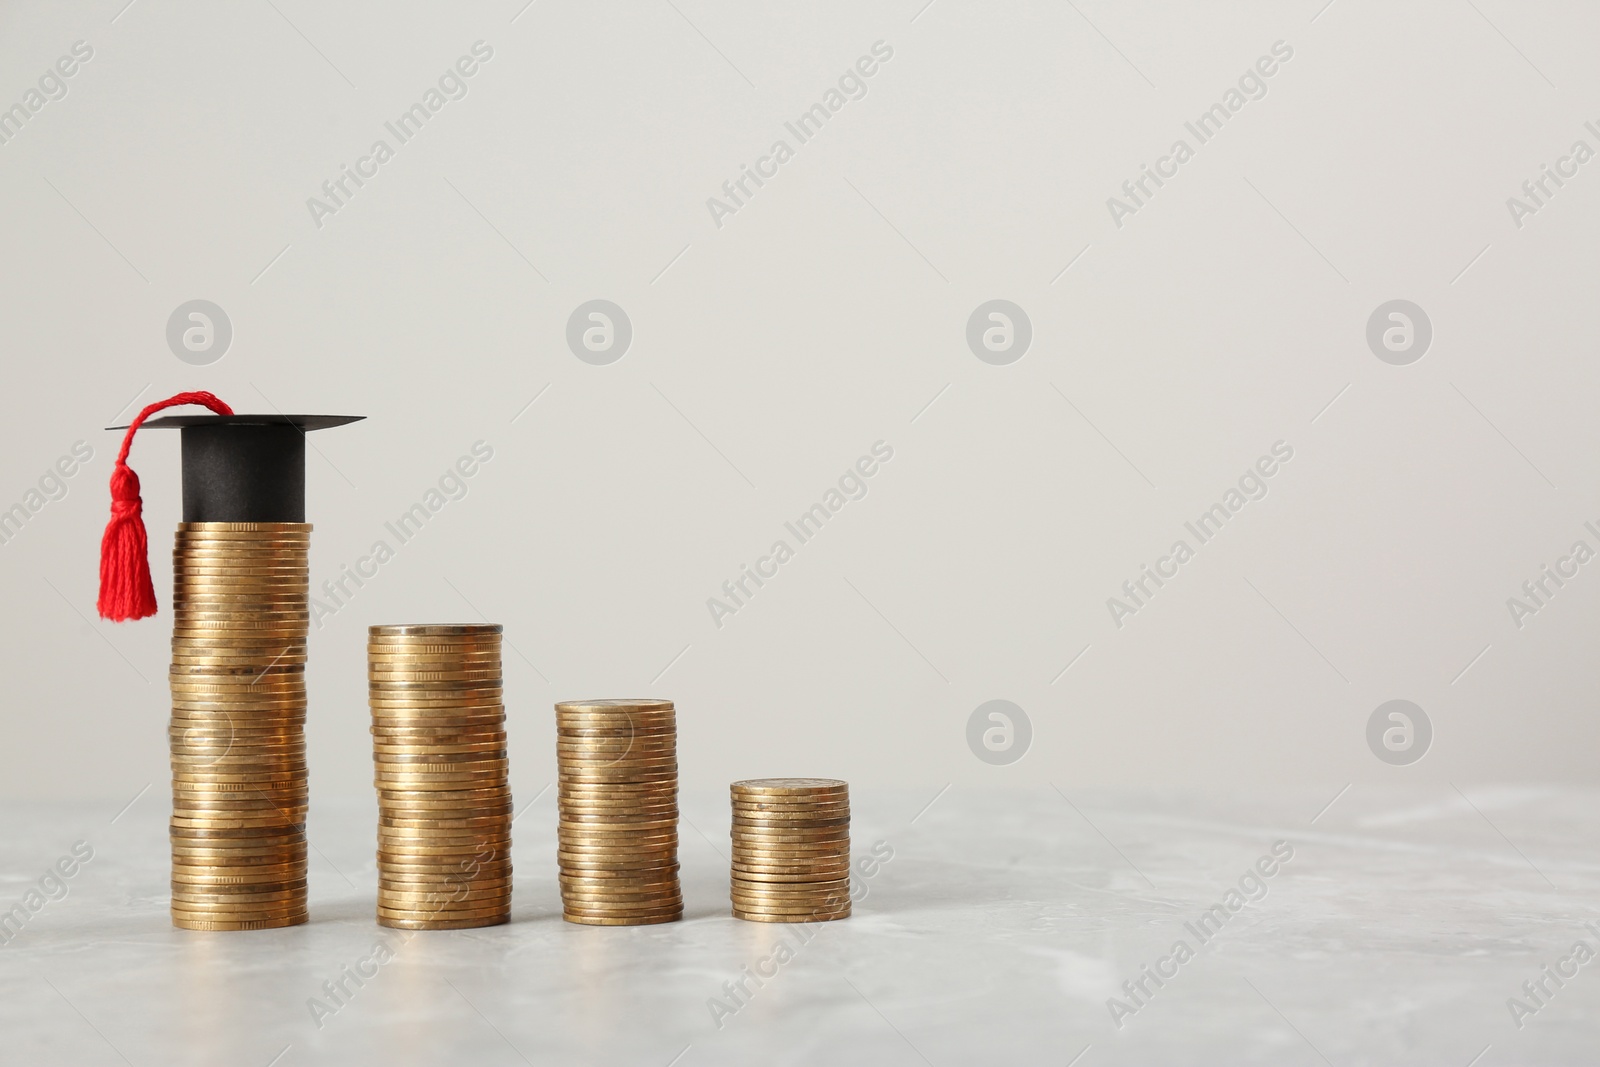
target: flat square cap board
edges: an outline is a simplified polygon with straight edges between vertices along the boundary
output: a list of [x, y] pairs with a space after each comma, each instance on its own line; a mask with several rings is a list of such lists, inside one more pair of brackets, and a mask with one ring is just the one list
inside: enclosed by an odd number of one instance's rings
[[305, 433], [357, 422], [365, 416], [276, 414], [234, 415], [170, 415], [142, 422], [142, 429], [174, 428], [181, 431], [182, 479], [182, 520], [186, 522], [305, 522]]

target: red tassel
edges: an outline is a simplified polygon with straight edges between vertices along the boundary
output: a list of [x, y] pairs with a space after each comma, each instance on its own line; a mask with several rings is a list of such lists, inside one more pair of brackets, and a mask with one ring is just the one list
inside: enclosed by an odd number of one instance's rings
[[219, 415], [233, 415], [232, 408], [209, 392], [195, 391], [182, 393], [144, 407], [128, 427], [111, 476], [111, 516], [102, 539], [100, 569], [100, 589], [97, 605], [100, 617], [114, 621], [124, 621], [148, 617], [156, 613], [157, 607], [148, 561], [148, 537], [143, 521], [139, 478], [126, 463], [134, 435], [149, 416], [168, 407], [192, 404], [202, 405]]

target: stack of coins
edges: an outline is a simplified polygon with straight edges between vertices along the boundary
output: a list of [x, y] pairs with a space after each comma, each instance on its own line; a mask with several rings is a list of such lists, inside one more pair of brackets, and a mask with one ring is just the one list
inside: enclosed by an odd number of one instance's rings
[[832, 779], [776, 778], [738, 781], [731, 784], [732, 820], [731, 898], [734, 916], [742, 919], [767, 922], [819, 921], [845, 918], [852, 912], [849, 891], [849, 803], [847, 782]]
[[173, 777], [173, 814], [170, 829], [173, 859], [171, 912], [174, 926], [195, 930], [243, 930], [282, 927], [306, 922], [308, 782], [305, 735], [309, 523], [185, 523], [176, 532], [173, 655], [170, 671], [172, 718], [169, 731]]
[[576, 701], [557, 703], [559, 797], [558, 858], [564, 918], [569, 922], [593, 925], [643, 925], [679, 920], [683, 911], [677, 859], [677, 776], [675, 710], [672, 701], [644, 699]]
[[513, 809], [508, 777], [501, 653], [502, 625], [387, 625], [369, 627], [369, 694], [379, 808], [377, 917], [380, 925], [408, 929], [457, 929], [508, 923], [512, 888], [510, 852]]

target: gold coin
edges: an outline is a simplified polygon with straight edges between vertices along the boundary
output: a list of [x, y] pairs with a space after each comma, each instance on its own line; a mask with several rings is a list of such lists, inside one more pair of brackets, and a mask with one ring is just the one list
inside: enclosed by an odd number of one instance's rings
[[[376, 714], [405, 714], [428, 713], [423, 709], [448, 709], [453, 707], [484, 708], [503, 704], [502, 679], [495, 677], [477, 681], [369, 681], [368, 705]], [[447, 710], [433, 714], [449, 714]]]
[[306, 664], [307, 655], [304, 649], [296, 651], [285, 648], [273, 653], [263, 654], [243, 651], [185, 650], [174, 651], [169, 660], [171, 667], [195, 668], [199, 667], [238, 668], [252, 668], [238, 673], [259, 675], [265, 669]]
[[310, 611], [302, 608], [282, 611], [177, 613], [174, 625], [174, 634], [181, 636], [215, 634], [234, 634], [256, 636], [276, 632], [287, 634], [306, 634], [309, 625]]
[[656, 740], [673, 738], [676, 734], [675, 723], [671, 720], [658, 720], [651, 722], [627, 722], [615, 723], [598, 721], [576, 722], [557, 722], [557, 740], [572, 743], [584, 743], [592, 740], [596, 743], [615, 743], [631, 738]]
[[730, 881], [730, 889], [734, 896], [758, 899], [781, 900], [800, 898], [808, 900], [821, 899], [837, 892], [849, 893], [849, 878], [837, 879], [825, 882], [800, 883], [796, 882], [782, 883], [744, 882], [736, 877]]
[[503, 644], [499, 637], [489, 638], [439, 639], [431, 641], [416, 641], [368, 640], [367, 649], [369, 655], [415, 656], [424, 657], [453, 657], [464, 654], [479, 655], [500, 655], [503, 650]]
[[469, 878], [463, 875], [439, 876], [393, 876], [380, 871], [378, 886], [380, 891], [388, 891], [406, 895], [414, 895], [426, 892], [444, 895], [455, 892], [475, 892], [481, 890], [503, 889], [511, 885], [512, 880], [509, 874], [488, 878]]
[[676, 859], [678, 841], [670, 841], [646, 845], [611, 845], [580, 842], [563, 839], [557, 845], [558, 859], [578, 865], [592, 861], [607, 862], [631, 859], [659, 860], [664, 859]]
[[393, 842], [401, 845], [406, 842], [443, 844], [480, 842], [486, 844], [502, 844], [510, 846], [510, 819], [494, 820], [496, 825], [481, 827], [400, 827], [384, 824], [378, 825], [377, 832], [379, 842]]
[[559, 766], [594, 767], [605, 769], [616, 769], [635, 765], [642, 761], [676, 761], [676, 745], [654, 749], [622, 749], [610, 750], [557, 748], [556, 753]]
[[303, 596], [309, 596], [309, 569], [303, 564], [281, 565], [274, 563], [251, 564], [240, 561], [197, 562], [189, 559], [180, 559], [174, 562], [174, 592], [238, 589], [242, 591], [271, 590], [279, 589], [297, 591]]
[[613, 747], [630, 745], [671, 744], [676, 740], [677, 731], [672, 723], [667, 722], [657, 725], [635, 724], [579, 723], [559, 722], [557, 726], [556, 737], [558, 744], [569, 747]]
[[442, 743], [496, 739], [504, 735], [506, 723], [503, 705], [490, 705], [477, 710], [472, 707], [428, 709], [407, 715], [374, 714], [369, 730], [375, 738], [396, 737], [416, 737], [425, 743], [430, 739]]
[[258, 870], [244, 868], [224, 867], [207, 870], [198, 870], [174, 865], [172, 877], [175, 882], [184, 882], [199, 886], [212, 885], [273, 884], [305, 877], [305, 864], [286, 866], [282, 868]]
[[169, 684], [175, 700], [203, 698], [204, 693], [218, 693], [226, 695], [302, 695], [306, 692], [304, 664], [244, 665], [219, 665], [214, 667], [175, 664], [169, 666]]
[[281, 817], [275, 822], [264, 819], [239, 818], [222, 814], [208, 812], [200, 815], [179, 811], [174, 813], [169, 822], [169, 834], [174, 834], [178, 831], [204, 831], [220, 836], [230, 834], [236, 835], [257, 830], [268, 831], [281, 834], [293, 832], [305, 824], [303, 810]]
[[602, 714], [614, 712], [645, 711], [671, 711], [674, 707], [673, 701], [655, 698], [637, 698], [635, 699], [606, 699], [563, 701], [555, 703], [555, 708], [558, 713], [574, 713], [593, 712]]
[[569, 903], [580, 900], [587, 900], [614, 905], [654, 903], [658, 905], [669, 900], [681, 901], [681, 885], [675, 875], [664, 879], [658, 878], [651, 881], [617, 881], [608, 883], [561, 881], [559, 887], [563, 900]]
[[475, 877], [508, 876], [512, 868], [510, 859], [503, 853], [480, 859], [475, 855], [463, 858], [459, 856], [416, 857], [390, 856], [384, 853], [377, 853], [380, 877], [395, 878], [405, 875], [468, 875]]
[[453, 648], [446, 651], [422, 652], [415, 649], [389, 646], [376, 646], [368, 645], [367, 656], [369, 665], [396, 664], [407, 665], [421, 663], [465, 664], [498, 663], [502, 658], [499, 648]]
[[294, 800], [272, 796], [270, 805], [255, 809], [236, 808], [203, 795], [186, 794], [177, 798], [169, 823], [169, 835], [175, 838], [194, 835], [228, 839], [240, 839], [253, 836], [270, 837], [274, 835], [285, 841], [303, 833], [306, 810], [306, 797]]
[[747, 841], [754, 845], [775, 844], [814, 844], [848, 842], [849, 838], [848, 824], [804, 828], [787, 826], [755, 828], [735, 823], [730, 827], [730, 835], [736, 841]]
[[666, 898], [661, 900], [634, 902], [611, 902], [562, 899], [564, 913], [575, 915], [607, 917], [623, 917], [650, 916], [671, 913], [682, 913], [683, 899]]
[[622, 881], [582, 880], [563, 878], [558, 884], [564, 896], [580, 897], [588, 895], [598, 895], [602, 899], [609, 896], [649, 895], [657, 897], [681, 892], [679, 880], [674, 876], [664, 879]]
[[[455, 873], [477, 875], [489, 864], [509, 863], [511, 845], [508, 841], [498, 845], [475, 842], [469, 842], [453, 845], [423, 846], [401, 843], [379, 842], [376, 854], [381, 872], [387, 864], [402, 868], [448, 867]], [[416, 870], [409, 873], [440, 873], [421, 870]]]
[[300, 895], [273, 900], [235, 902], [230, 900], [209, 901], [184, 898], [175, 896], [171, 897], [169, 906], [172, 913], [186, 918], [210, 921], [232, 921], [279, 918], [295, 914], [303, 914], [308, 907], [303, 891]]
[[654, 901], [612, 903], [586, 900], [570, 900], [564, 898], [562, 902], [564, 912], [568, 914], [612, 918], [643, 917], [671, 913], [681, 913], [683, 906], [682, 898], [665, 898]]
[[193, 913], [210, 912], [253, 912], [262, 917], [274, 912], [283, 912], [306, 906], [306, 891], [303, 887], [296, 889], [275, 890], [265, 893], [224, 892], [220, 894], [196, 893], [192, 886], [182, 890], [175, 888], [170, 899], [174, 908]]
[[447, 722], [432, 726], [426, 721], [407, 722], [387, 719], [375, 720], [369, 728], [375, 744], [398, 745], [430, 745], [475, 744], [493, 741], [502, 743], [508, 739], [503, 714], [497, 718], [486, 717], [478, 722]]
[[842, 917], [850, 913], [851, 905], [847, 897], [842, 902], [824, 903], [765, 903], [730, 900], [734, 912], [766, 917], [766, 921], [808, 921]]
[[412, 891], [429, 889], [442, 892], [464, 888], [491, 887], [508, 883], [512, 877], [510, 865], [502, 865], [498, 869], [475, 872], [458, 870], [446, 871], [414, 871], [379, 868], [378, 877], [380, 886], [391, 886]]
[[676, 848], [653, 853], [645, 853], [612, 855], [605, 853], [573, 853], [557, 850], [557, 859], [560, 870], [565, 873], [580, 874], [596, 871], [628, 871], [635, 872], [656, 871], [678, 862]]
[[602, 854], [575, 854], [557, 850], [558, 863], [563, 870], [570, 872], [609, 871], [637, 871], [654, 870], [677, 864], [677, 849], [665, 850], [659, 853], [643, 853], [635, 855], [613, 856]]
[[245, 931], [281, 928], [303, 924], [310, 920], [307, 912], [279, 919], [231, 922], [194, 920], [174, 915], [172, 919], [175, 928], [202, 932]]
[[677, 884], [680, 864], [675, 860], [646, 869], [630, 870], [626, 869], [612, 870], [558, 870], [558, 879], [561, 884], [585, 885], [592, 884], [617, 887], [627, 884], [647, 884], [666, 883]]
[[480, 899], [488, 895], [509, 896], [512, 874], [508, 869], [486, 877], [477, 878], [458, 875], [409, 880], [388, 877], [386, 872], [379, 871], [379, 893], [395, 900], [418, 901], [425, 897], [443, 898], [457, 904], [467, 900]]
[[422, 647], [438, 647], [453, 648], [475, 644], [497, 645], [503, 641], [503, 633], [483, 631], [447, 634], [397, 635], [368, 633], [368, 647], [392, 647], [399, 649]]
[[677, 833], [678, 821], [674, 817], [633, 822], [620, 822], [615, 819], [579, 819], [563, 814], [554, 826], [560, 832], [578, 836], [600, 833], [604, 835], [637, 835], [641, 833], [659, 833], [669, 830]]
[[443, 865], [435, 865], [430, 868], [422, 865], [383, 863], [378, 864], [378, 874], [381, 881], [402, 883], [411, 882], [424, 886], [447, 889], [453, 886], [449, 878], [470, 879], [474, 883], [480, 880], [508, 880], [512, 878], [512, 867], [508, 864], [500, 864], [480, 869], [463, 870]]
[[458, 909], [488, 906], [494, 903], [509, 903], [512, 891], [509, 885], [491, 887], [472, 887], [446, 894], [437, 893], [431, 890], [398, 890], [379, 888], [379, 906], [393, 910], [421, 910], [427, 907], [434, 906]]
[[288, 552], [264, 552], [253, 549], [233, 551], [191, 543], [183, 546], [175, 546], [173, 553], [173, 572], [176, 577], [194, 570], [219, 569], [271, 574], [281, 572], [305, 574], [308, 570], [309, 550]]
[[440, 770], [483, 761], [507, 759], [507, 744], [491, 741], [480, 746], [454, 748], [450, 750], [441, 750], [440, 746], [414, 746], [374, 745], [373, 760], [376, 765], [398, 770]]
[[748, 885], [730, 884], [730, 891], [734, 900], [744, 906], [779, 908], [791, 908], [819, 906], [835, 906], [850, 899], [847, 880], [836, 880], [836, 883], [810, 885], [802, 884], [762, 883], [752, 888]]
[[654, 752], [633, 752], [614, 755], [607, 753], [558, 752], [558, 764], [561, 768], [579, 772], [592, 770], [607, 771], [617, 771], [628, 770], [646, 773], [677, 768], [677, 759], [675, 749], [665, 749]]
[[[467, 774], [446, 774], [440, 773], [418, 774], [401, 772], [374, 774], [374, 785], [381, 790], [404, 790], [416, 792], [449, 791], [480, 785], [486, 786], [505, 782], [505, 772], [499, 771]], [[378, 763], [379, 768], [393, 766]]]
[[620, 765], [614, 768], [606, 768], [598, 765], [592, 768], [575, 769], [558, 762], [558, 782], [563, 785], [576, 787], [618, 785], [652, 785], [668, 788], [675, 787], [678, 772], [676, 766], [651, 770], [635, 770]]
[[849, 864], [849, 853], [845, 850], [829, 853], [783, 853], [768, 851], [757, 853], [735, 849], [732, 858], [733, 864], [738, 867], [765, 869], [786, 869], [798, 871], [815, 871]]
[[648, 925], [679, 921], [683, 913], [681, 907], [673, 911], [654, 916], [626, 917], [605, 917], [563, 912], [563, 917], [565, 921], [577, 924], [601, 926], [617, 926]]
[[434, 775], [430, 776], [374, 776], [374, 784], [382, 792], [400, 792], [420, 794], [434, 792], [447, 794], [503, 786], [505, 782], [505, 776], [502, 772], [476, 776], [467, 775], [459, 776]]
[[657, 822], [676, 823], [680, 815], [675, 804], [621, 808], [604, 808], [588, 806], [578, 803], [563, 803], [558, 805], [558, 818], [581, 825], [598, 825], [613, 824], [621, 826], [642, 825]]
[[247, 716], [254, 713], [266, 717], [276, 716], [285, 717], [306, 711], [308, 705], [306, 693], [283, 692], [279, 693], [251, 693], [203, 695], [196, 697], [178, 696], [171, 701], [172, 712], [179, 717], [222, 716], [232, 715]]
[[503, 671], [497, 666], [479, 668], [425, 669], [388, 669], [368, 668], [369, 687], [377, 687], [380, 692], [392, 685], [399, 684], [409, 685], [434, 682], [469, 683], [489, 682], [500, 686], [503, 682]]
[[490, 742], [505, 742], [508, 737], [502, 712], [500, 721], [488, 720], [477, 723], [433, 725], [381, 719], [368, 726], [376, 744], [408, 744], [429, 745], [475, 744]]
[[736, 869], [747, 869], [780, 873], [784, 872], [803, 873], [819, 872], [832, 869], [846, 868], [849, 863], [849, 854], [842, 851], [836, 854], [820, 856], [808, 855], [802, 856], [773, 854], [756, 856], [735, 852], [732, 858], [732, 866]]
[[243, 759], [252, 761], [257, 765], [279, 766], [305, 762], [306, 748], [304, 742], [263, 744], [227, 737], [208, 742], [198, 741], [191, 737], [183, 741], [174, 741], [169, 745], [173, 769], [181, 772], [184, 768], [220, 765], [229, 766], [222, 762]]
[[730, 873], [732, 879], [742, 883], [783, 884], [809, 884], [818, 878], [833, 880], [847, 878], [850, 870], [848, 864], [827, 870], [796, 872], [772, 872], [733, 867]]
[[178, 522], [176, 529], [181, 532], [203, 534], [233, 534], [237, 533], [283, 535], [309, 535], [313, 524], [302, 522], [231, 521], [184, 521]]
[[471, 832], [493, 831], [503, 828], [509, 834], [510, 822], [509, 813], [478, 818], [452, 819], [414, 819], [402, 817], [391, 813], [380, 812], [379, 827], [401, 830], [431, 830], [440, 831], [457, 830]]
[[557, 761], [558, 782], [568, 787], [601, 787], [609, 785], [655, 786], [659, 788], [673, 788], [678, 771], [675, 764], [648, 770], [631, 768], [622, 764], [610, 768], [600, 763], [589, 767], [575, 768], [562, 761]]
[[850, 902], [847, 898], [843, 904], [746, 904], [746, 902], [730, 901], [734, 914], [741, 918], [757, 917], [769, 923], [783, 923], [788, 920], [797, 923], [809, 923], [813, 921], [825, 921], [831, 918], [844, 918], [850, 914]]
[[484, 835], [442, 836], [422, 838], [397, 837], [380, 834], [377, 838], [378, 851], [386, 857], [400, 859], [443, 857], [471, 857], [487, 852], [495, 854], [508, 854], [513, 844], [508, 834]]
[[573, 745], [591, 744], [604, 745], [624, 744], [630, 741], [649, 742], [671, 742], [676, 736], [676, 729], [673, 720], [661, 720], [650, 722], [631, 722], [575, 721], [563, 720], [558, 721], [556, 735], [558, 742]]
[[472, 919], [417, 920], [388, 918], [381, 915], [376, 919], [379, 925], [389, 928], [415, 930], [446, 930], [467, 929], [506, 924], [510, 921], [509, 911], [500, 916], [482, 920]]
[[375, 760], [382, 762], [454, 762], [487, 755], [491, 758], [503, 758], [507, 750], [507, 743], [503, 738], [478, 741], [416, 744], [381, 742], [376, 739], [373, 746]]
[[676, 823], [634, 827], [601, 824], [597, 825], [575, 825], [564, 820], [558, 823], [558, 834], [561, 841], [580, 844], [589, 843], [597, 845], [662, 842], [678, 839]]
[[794, 801], [785, 799], [775, 800], [753, 800], [738, 796], [731, 798], [731, 810], [737, 813], [752, 813], [758, 815], [769, 813], [781, 815], [795, 813], [835, 811], [848, 811], [850, 807], [849, 798], [845, 796], [823, 799]]
[[230, 792], [213, 795], [205, 790], [190, 790], [174, 796], [173, 830], [212, 830], [231, 829], [225, 825], [210, 825], [207, 820], [251, 822], [251, 829], [284, 832], [303, 828], [306, 823], [307, 790], [303, 786], [297, 798], [291, 790], [265, 795], [271, 808], [247, 809], [226, 802], [237, 798], [256, 798], [250, 793]]
[[648, 841], [604, 840], [600, 841], [585, 837], [574, 837], [568, 833], [561, 833], [554, 848], [563, 856], [591, 856], [615, 858], [625, 856], [658, 856], [677, 853], [678, 837], [658, 838]]
[[495, 925], [508, 921], [511, 903], [511, 897], [507, 894], [500, 897], [466, 901], [459, 905], [442, 905], [432, 902], [387, 901], [381, 898], [376, 902], [376, 911], [380, 919], [409, 922], [421, 921], [430, 923], [455, 920], [476, 922], [481, 925]]
[[730, 833], [741, 833], [751, 838], [770, 838], [787, 833], [807, 833], [816, 837], [825, 837], [829, 835], [850, 835], [850, 819], [806, 819], [802, 822], [795, 819], [770, 819], [764, 822], [743, 822], [736, 818], [730, 826]]
[[304, 827], [285, 827], [287, 828], [269, 829], [264, 828], [235, 833], [227, 833], [205, 830], [186, 830], [172, 829], [170, 835], [174, 838], [182, 837], [195, 839], [218, 838], [240, 839], [278, 836], [286, 840], [293, 838], [304, 839]]
[[733, 792], [754, 795], [791, 796], [818, 796], [847, 793], [848, 784], [842, 780], [813, 778], [768, 778], [734, 781], [730, 787]]
[[273, 815], [269, 817], [256, 817], [207, 813], [190, 817], [195, 813], [175, 812], [170, 821], [170, 830], [184, 829], [218, 831], [239, 831], [253, 829], [281, 830], [303, 825], [305, 812], [301, 809], [293, 812]]
[[500, 624], [477, 623], [473, 624], [394, 624], [369, 626], [369, 637], [398, 637], [409, 638], [424, 637], [428, 638], [493, 635], [502, 635], [504, 627]]
[[279, 922], [290, 920], [304, 921], [308, 913], [304, 903], [297, 903], [293, 908], [266, 910], [258, 909], [227, 911], [189, 911], [182, 908], [175, 902], [171, 908], [171, 915], [175, 925], [179, 923], [215, 924], [228, 923], [230, 929], [257, 928], [252, 924]]
[[502, 783], [494, 788], [455, 791], [443, 790], [432, 791], [387, 789], [379, 791], [379, 806], [387, 804], [403, 806], [412, 811], [466, 808], [471, 809], [481, 805], [509, 801], [511, 797], [509, 786]]
[[243, 751], [220, 755], [194, 757], [174, 752], [169, 761], [175, 777], [196, 784], [202, 784], [209, 779], [201, 775], [273, 773], [307, 775], [307, 765], [304, 752], [287, 752], [281, 756]]

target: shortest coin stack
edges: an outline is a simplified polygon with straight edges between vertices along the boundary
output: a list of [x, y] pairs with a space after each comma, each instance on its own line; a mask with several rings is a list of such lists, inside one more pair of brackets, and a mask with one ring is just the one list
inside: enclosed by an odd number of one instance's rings
[[822, 921], [850, 916], [849, 873], [849, 801], [846, 781], [809, 778], [774, 778], [738, 781], [731, 784], [732, 820], [731, 898], [734, 917], [752, 921], [773, 922]]
[[377, 919], [380, 925], [408, 929], [455, 929], [495, 925], [509, 921], [512, 882], [510, 856], [512, 811], [502, 696], [501, 625], [373, 625], [369, 631], [369, 693], [379, 807]]

